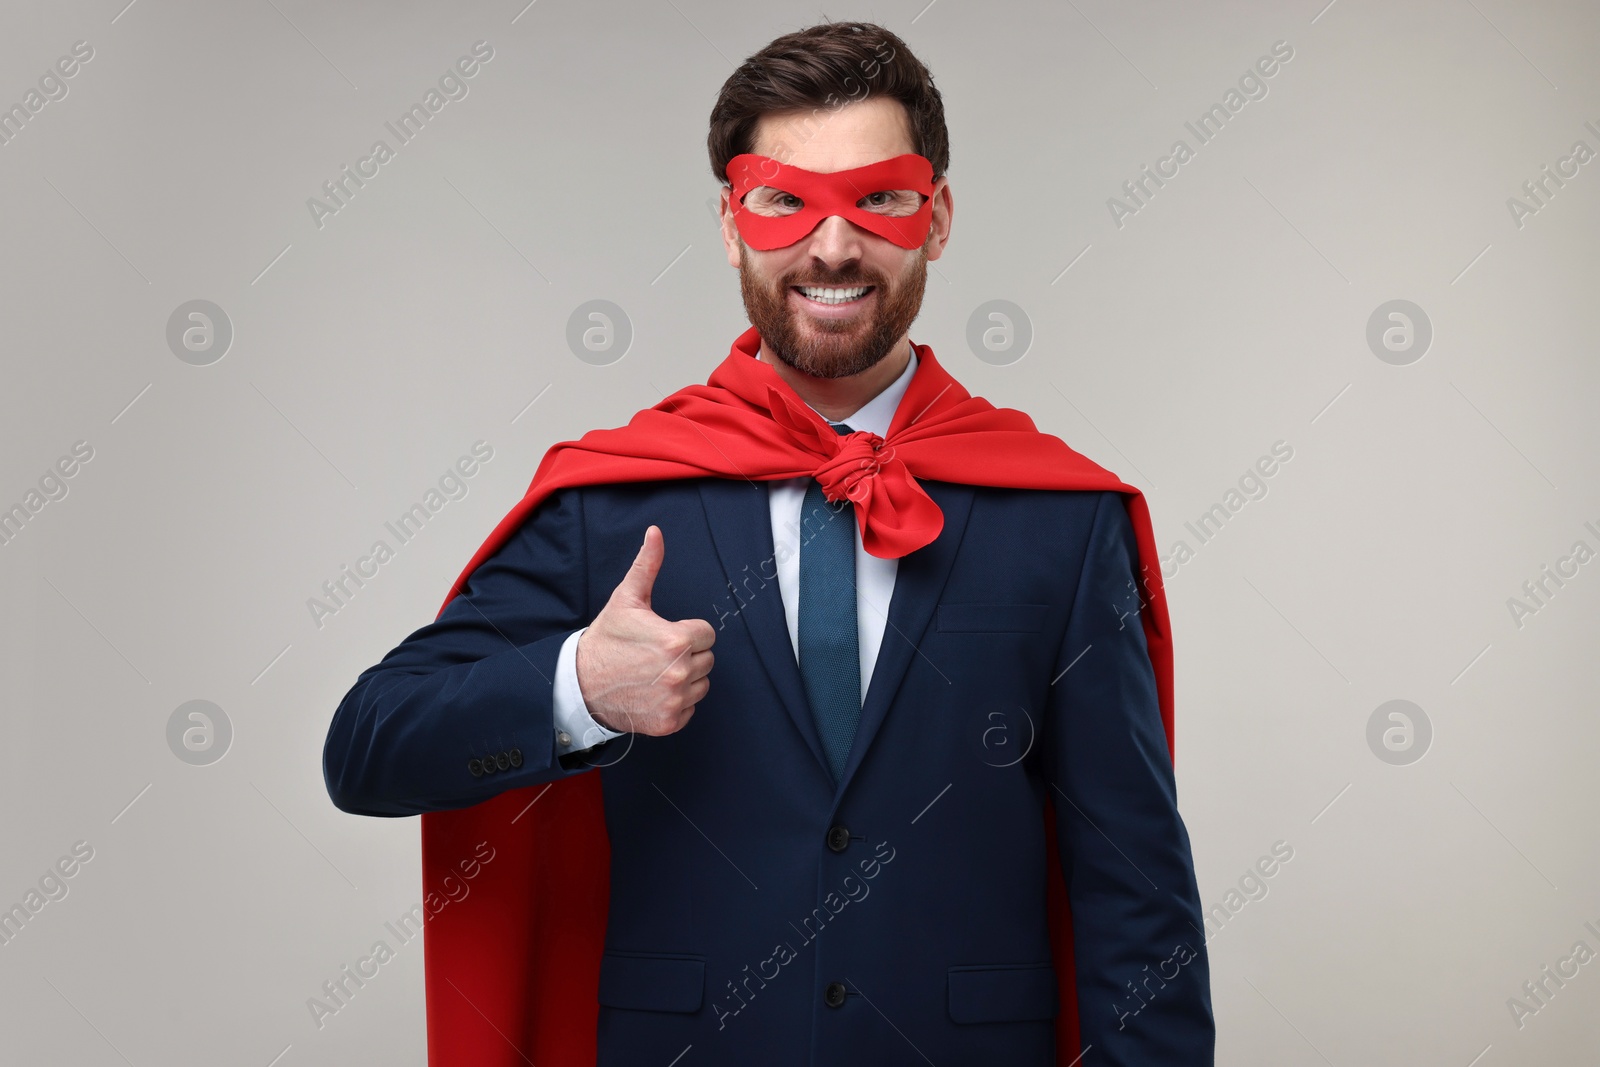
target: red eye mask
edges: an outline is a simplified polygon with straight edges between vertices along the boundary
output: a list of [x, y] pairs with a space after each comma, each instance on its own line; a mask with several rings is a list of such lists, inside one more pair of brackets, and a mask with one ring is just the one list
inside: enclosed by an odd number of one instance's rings
[[[811, 232], [825, 218], [837, 215], [901, 247], [911, 250], [922, 245], [931, 229], [932, 163], [924, 156], [907, 153], [858, 168], [823, 174], [784, 164], [767, 156], [745, 153], [730, 159], [725, 172], [732, 185], [731, 198], [735, 223], [747, 246], [763, 251], [790, 246]], [[802, 200], [802, 208], [780, 216], [761, 215], [744, 207], [743, 200], [748, 191], [766, 185]], [[858, 201], [874, 193], [910, 189], [924, 197], [920, 207], [910, 215], [892, 216], [858, 206]]]

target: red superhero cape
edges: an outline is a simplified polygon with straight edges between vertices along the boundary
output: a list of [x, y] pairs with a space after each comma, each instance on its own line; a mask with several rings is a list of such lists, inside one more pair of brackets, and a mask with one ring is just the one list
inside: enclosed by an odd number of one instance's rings
[[[882, 558], [898, 557], [934, 541], [943, 518], [916, 478], [992, 487], [1120, 491], [1135, 531], [1142, 575], [1141, 614], [1170, 754], [1174, 741], [1171, 631], [1148, 508], [1140, 491], [1036, 427], [1028, 415], [972, 396], [939, 364], [927, 346], [914, 345], [919, 363], [884, 438], [862, 432], [841, 437], [783, 381], [772, 366], [756, 358], [761, 337], [753, 327], [742, 334], [705, 384], [685, 387], [635, 415], [625, 427], [590, 431], [577, 441], [558, 442], [545, 454], [525, 495], [495, 528], [453, 584], [446, 606], [481, 562], [495, 553], [550, 493], [572, 486], [712, 476], [765, 480], [815, 475], [831, 499], [852, 499], [866, 550]], [[596, 1061], [597, 993], [609, 898], [609, 844], [602, 814], [601, 774], [593, 772], [508, 791], [473, 807], [422, 815], [428, 1063], [433, 1067], [502, 1067], [591, 1065]], [[1045, 805], [1049, 921], [1061, 1003], [1057, 1024], [1059, 1065], [1075, 1063], [1080, 1049], [1069, 905], [1057, 852], [1053, 807]], [[481, 843], [495, 850], [469, 884], [460, 880]]]

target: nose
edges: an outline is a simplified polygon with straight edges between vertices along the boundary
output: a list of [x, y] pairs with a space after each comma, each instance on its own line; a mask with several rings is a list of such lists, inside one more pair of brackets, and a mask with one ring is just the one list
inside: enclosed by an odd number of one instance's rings
[[805, 251], [816, 259], [835, 268], [846, 262], [863, 258], [866, 248], [866, 241], [874, 236], [841, 216], [835, 215], [824, 218], [802, 241]]

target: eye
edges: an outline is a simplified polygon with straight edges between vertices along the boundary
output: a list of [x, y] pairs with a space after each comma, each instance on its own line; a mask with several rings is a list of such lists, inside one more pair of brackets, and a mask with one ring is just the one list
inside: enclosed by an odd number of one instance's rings
[[748, 192], [744, 200], [745, 206], [756, 215], [775, 217], [794, 213], [804, 207], [804, 201], [793, 194], [768, 186], [760, 186]]
[[857, 202], [858, 206], [892, 217], [901, 217], [911, 215], [920, 209], [924, 196], [913, 190], [885, 190], [867, 194]]

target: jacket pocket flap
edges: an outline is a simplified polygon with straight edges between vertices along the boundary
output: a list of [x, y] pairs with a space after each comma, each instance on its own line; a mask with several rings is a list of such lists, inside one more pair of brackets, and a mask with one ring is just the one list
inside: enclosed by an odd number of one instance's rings
[[599, 1003], [608, 1007], [669, 1012], [696, 1012], [702, 1004], [705, 962], [701, 957], [605, 952], [602, 959], [598, 991]]
[[951, 967], [949, 971], [949, 1014], [955, 1023], [982, 1023], [1054, 1018], [1059, 1012], [1058, 987], [1053, 963]]
[[943, 631], [988, 632], [1037, 632], [1043, 628], [1050, 605], [1038, 604], [991, 603], [956, 603], [937, 605], [937, 630]]

